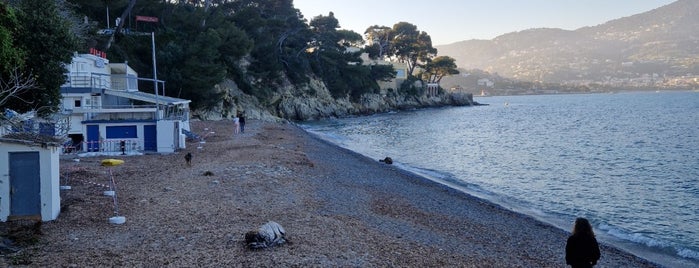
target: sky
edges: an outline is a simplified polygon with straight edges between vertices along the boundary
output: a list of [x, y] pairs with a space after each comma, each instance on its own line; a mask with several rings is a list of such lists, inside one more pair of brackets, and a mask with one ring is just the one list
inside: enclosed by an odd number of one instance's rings
[[370, 26], [375, 25], [391, 27], [398, 22], [408, 22], [417, 26], [419, 31], [423, 31], [431, 36], [433, 45], [445, 45], [460, 41], [475, 39], [492, 39], [503, 34], [534, 28], [556, 28], [572, 30], [587, 26], [595, 26], [612, 20], [645, 12], [674, 2], [677, 0], [348, 0], [344, 1], [330, 0], [293, 0], [294, 7], [300, 10], [307, 20], [319, 15], [327, 16], [331, 11], [338, 20], [342, 29], [352, 30], [363, 35], [364, 31]]

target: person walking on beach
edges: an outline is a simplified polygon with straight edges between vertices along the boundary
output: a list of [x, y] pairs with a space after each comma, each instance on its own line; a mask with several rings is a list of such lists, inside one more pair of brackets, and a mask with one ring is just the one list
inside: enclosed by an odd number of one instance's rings
[[245, 125], [245, 121], [244, 112], [243, 112], [238, 115], [240, 126], [240, 133], [244, 133]]
[[238, 116], [233, 118], [234, 124], [234, 129], [233, 133], [234, 135], [239, 133], [240, 129], [240, 125]]
[[572, 234], [567, 240], [566, 247], [566, 264], [570, 265], [574, 268], [589, 268], [595, 266], [600, 257], [600, 253], [599, 246], [591, 225], [587, 219], [583, 218], [577, 218], [575, 222]]

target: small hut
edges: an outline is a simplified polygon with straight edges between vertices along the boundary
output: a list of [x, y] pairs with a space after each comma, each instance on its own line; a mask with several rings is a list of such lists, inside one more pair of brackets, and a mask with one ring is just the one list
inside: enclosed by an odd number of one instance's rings
[[59, 154], [60, 144], [51, 137], [45, 137], [23, 133], [11, 133], [0, 138], [0, 221], [25, 220], [49, 221], [57, 218], [60, 212], [59, 173]]

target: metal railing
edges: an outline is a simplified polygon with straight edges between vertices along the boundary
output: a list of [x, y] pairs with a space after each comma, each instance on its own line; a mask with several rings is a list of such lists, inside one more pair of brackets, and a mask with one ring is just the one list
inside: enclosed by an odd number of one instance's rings
[[86, 72], [73, 72], [68, 75], [66, 85], [71, 87], [82, 88], [90, 88], [111, 89], [111, 79], [109, 74], [105, 74]]
[[[99, 141], [85, 141], [77, 143], [74, 143], [70, 141], [63, 144], [61, 152], [65, 154], [92, 153], [113, 153], [136, 154], [142, 153], [144, 150], [144, 143], [148, 143], [149, 141], [141, 141], [137, 139], [107, 139]], [[150, 142], [154, 143], [154, 141], [150, 141]]]

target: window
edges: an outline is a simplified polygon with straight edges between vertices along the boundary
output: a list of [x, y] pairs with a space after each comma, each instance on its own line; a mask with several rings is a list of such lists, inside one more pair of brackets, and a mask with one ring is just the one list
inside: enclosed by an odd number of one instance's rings
[[81, 107], [81, 101], [80, 99], [76, 99], [74, 102], [74, 107]]

